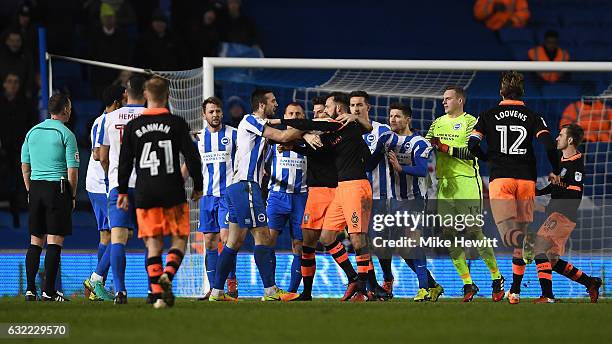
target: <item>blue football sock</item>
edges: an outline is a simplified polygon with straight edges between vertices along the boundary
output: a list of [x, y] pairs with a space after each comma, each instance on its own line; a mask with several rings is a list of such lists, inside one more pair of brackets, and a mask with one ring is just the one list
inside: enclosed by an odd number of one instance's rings
[[273, 281], [275, 281], [276, 271], [276, 255], [274, 247], [268, 247], [268, 248], [270, 252], [271, 270], [272, 277], [271, 275], [271, 277]]
[[108, 245], [105, 245], [101, 243], [99, 243], [97, 256], [98, 258], [98, 263], [101, 260]]
[[101, 259], [99, 259], [95, 272], [97, 275], [102, 276], [104, 280], [106, 280], [110, 266], [111, 262], [110, 261], [112, 245], [105, 245], [106, 248]]
[[206, 253], [206, 259], [205, 263], [207, 276], [208, 278], [209, 284], [211, 287], [214, 285], [218, 256], [219, 256], [217, 251], [216, 249], [214, 250], [207, 250]]
[[297, 292], [298, 289], [300, 285], [302, 277], [301, 272], [301, 255], [295, 255], [294, 253], [291, 268], [291, 276], [290, 285], [288, 289], [289, 292], [293, 292], [293, 293]]
[[120, 243], [113, 243], [111, 246], [111, 254], [110, 260], [112, 269], [113, 279], [113, 283], [115, 292], [126, 292], [125, 283], [126, 255], [125, 254], [125, 245]]
[[415, 268], [415, 272], [417, 276], [419, 287], [419, 288], [423, 288], [427, 289], [428, 287], [428, 276], [427, 263], [426, 259], [414, 259]]
[[224, 245], [223, 249], [218, 257], [214, 282], [213, 288], [220, 290], [224, 290], [224, 286], [228, 275], [233, 265], [234, 267], [236, 263], [237, 251], [234, 250]]
[[275, 281], [273, 277], [272, 270], [271, 248], [267, 246], [263, 245], [254, 245], [254, 254], [255, 262], [259, 271], [263, 284], [264, 288], [268, 288], [275, 285]]

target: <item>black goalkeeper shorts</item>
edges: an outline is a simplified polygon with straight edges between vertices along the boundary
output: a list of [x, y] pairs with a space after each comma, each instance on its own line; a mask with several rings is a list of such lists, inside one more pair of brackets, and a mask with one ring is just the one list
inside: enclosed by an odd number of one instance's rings
[[60, 181], [48, 181], [32, 180], [29, 193], [29, 231], [31, 235], [40, 236], [46, 234], [64, 236], [71, 235], [72, 231], [72, 193], [68, 182], [65, 182], [66, 185], [62, 193]]

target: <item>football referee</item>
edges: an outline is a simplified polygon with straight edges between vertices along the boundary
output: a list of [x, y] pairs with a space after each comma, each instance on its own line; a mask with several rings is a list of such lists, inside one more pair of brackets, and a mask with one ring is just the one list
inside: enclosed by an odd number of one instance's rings
[[31, 239], [26, 258], [27, 289], [25, 297], [26, 301], [36, 301], [38, 297], [35, 282], [35, 278], [39, 268], [40, 256], [46, 238], [47, 246], [44, 265], [46, 274], [45, 283], [42, 289], [42, 301], [69, 301], [55, 290], [55, 282], [59, 267], [61, 253], [64, 237], [72, 233], [72, 210], [74, 206], [78, 174], [79, 158], [75, 136], [64, 124], [70, 119], [71, 109], [71, 101], [67, 96], [59, 94], [49, 98], [48, 107], [51, 117], [35, 126], [27, 133], [21, 152], [22, 172], [26, 189], [29, 195], [29, 228]]

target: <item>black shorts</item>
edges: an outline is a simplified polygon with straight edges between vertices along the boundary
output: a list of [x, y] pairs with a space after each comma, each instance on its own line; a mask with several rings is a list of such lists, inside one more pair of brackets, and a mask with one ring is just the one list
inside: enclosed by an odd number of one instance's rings
[[46, 234], [65, 236], [72, 234], [72, 192], [68, 182], [66, 181], [66, 186], [63, 194], [61, 191], [60, 182], [32, 180], [31, 182], [29, 196], [29, 230], [31, 235], [39, 236]]

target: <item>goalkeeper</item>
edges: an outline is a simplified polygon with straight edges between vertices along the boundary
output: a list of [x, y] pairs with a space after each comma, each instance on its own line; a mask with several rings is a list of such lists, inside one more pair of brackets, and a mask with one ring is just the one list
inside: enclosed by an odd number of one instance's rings
[[[443, 104], [446, 114], [436, 119], [432, 124], [426, 136], [437, 150], [436, 161], [436, 174], [438, 181], [437, 197], [438, 213], [442, 215], [481, 215], [482, 209], [483, 189], [477, 159], [469, 153], [467, 145], [469, 136], [476, 122], [476, 118], [464, 111], [466, 96], [464, 90], [459, 87], [447, 87], [443, 96]], [[449, 250], [451, 259], [464, 284], [464, 302], [470, 302], [480, 289], [472, 281], [463, 248], [453, 245]], [[492, 247], [483, 246], [476, 248], [489, 269], [492, 281], [492, 298], [494, 302], [502, 301], [504, 294], [504, 278], [500, 273]], [[473, 226], [465, 229], [465, 238], [471, 240], [481, 240], [485, 239], [481, 226]], [[459, 234], [455, 228], [444, 228], [443, 232], [445, 237], [452, 239]]]

